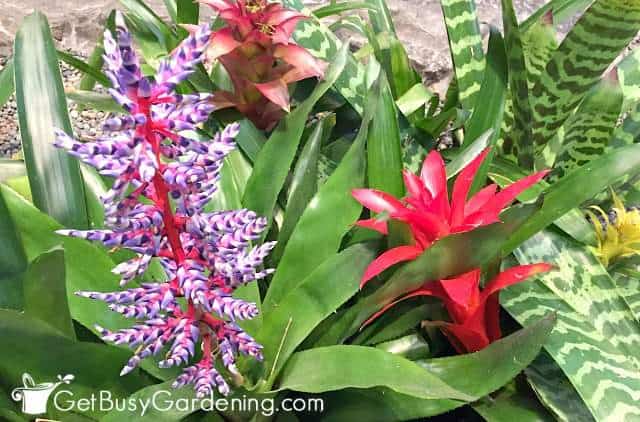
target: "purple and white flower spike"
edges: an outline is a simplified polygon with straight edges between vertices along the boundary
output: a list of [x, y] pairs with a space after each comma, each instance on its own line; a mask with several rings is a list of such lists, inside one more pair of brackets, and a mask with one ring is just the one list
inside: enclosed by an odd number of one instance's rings
[[209, 142], [202, 142], [188, 133], [207, 119], [212, 109], [209, 94], [177, 94], [174, 89], [191, 74], [201, 58], [212, 33], [205, 24], [182, 42], [168, 58], [161, 62], [154, 78], [144, 77], [122, 16], [116, 16], [116, 37], [107, 31], [104, 36], [106, 73], [112, 82], [111, 95], [129, 114], [108, 118], [103, 127], [113, 135], [94, 142], [78, 142], [62, 131], [56, 131], [56, 145], [95, 168], [102, 174], [115, 178], [112, 188], [103, 198], [106, 230], [59, 230], [60, 234], [101, 242], [109, 248], [126, 248], [136, 253], [136, 257], [115, 267], [112, 271], [121, 277], [121, 287], [144, 273], [153, 258], [159, 261], [167, 276], [167, 281], [143, 284], [127, 290], [107, 293], [95, 292], [76, 292], [80, 296], [106, 302], [110, 310], [140, 321], [131, 327], [114, 332], [96, 326], [104, 341], [126, 345], [136, 350], [120, 374], [127, 374], [136, 368], [142, 359], [166, 351], [158, 366], [162, 368], [188, 364], [202, 349], [202, 356], [196, 364], [186, 367], [174, 383], [175, 388], [192, 383], [200, 398], [216, 390], [225, 395], [231, 391], [224, 377], [214, 368], [217, 355], [230, 373], [237, 375], [235, 360], [239, 353], [262, 360], [261, 346], [240, 328], [234, 321], [254, 318], [259, 313], [256, 305], [233, 297], [234, 288], [269, 275], [273, 270], [262, 269], [263, 261], [275, 244], [252, 245], [266, 228], [267, 220], [246, 209], [205, 213], [203, 208], [216, 190], [223, 160], [234, 148], [239, 125], [231, 124]]

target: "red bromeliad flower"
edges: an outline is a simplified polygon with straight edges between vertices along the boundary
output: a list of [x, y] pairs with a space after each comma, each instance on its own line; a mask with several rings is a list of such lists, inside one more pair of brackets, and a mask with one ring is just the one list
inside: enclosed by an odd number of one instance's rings
[[395, 247], [385, 252], [370, 264], [362, 278], [361, 287], [371, 279], [393, 265], [401, 262], [415, 259], [427, 248], [437, 240], [451, 234], [465, 232], [500, 221], [499, 216], [503, 209], [514, 201], [519, 194], [542, 179], [549, 171], [541, 171], [519, 180], [498, 192], [496, 183], [487, 186], [467, 200], [474, 177], [489, 151], [487, 148], [462, 170], [455, 181], [450, 201], [447, 189], [447, 178], [443, 159], [437, 151], [432, 151], [426, 158], [422, 167], [420, 177], [406, 170], [402, 173], [408, 196], [402, 201], [384, 192], [373, 189], [356, 189], [351, 192], [356, 200], [372, 211], [386, 214], [377, 218], [358, 221], [357, 225], [375, 230], [384, 234], [388, 233], [386, 217], [407, 224], [413, 237], [413, 244]]
[[501, 337], [501, 332], [499, 322], [499, 290], [522, 281], [534, 275], [551, 270], [552, 266], [545, 263], [512, 267], [502, 272], [485, 285], [484, 289], [480, 291], [480, 270], [477, 269], [454, 278], [428, 282], [418, 289], [389, 304], [369, 319], [365, 325], [402, 300], [418, 296], [433, 296], [442, 300], [452, 322], [436, 321], [432, 324], [440, 327], [458, 353], [464, 353], [474, 352], [484, 348]]
[[290, 107], [288, 84], [311, 77], [320, 77], [324, 75], [325, 63], [315, 58], [304, 48], [296, 44], [292, 39], [292, 34], [298, 22], [307, 17], [294, 10], [287, 9], [278, 3], [269, 3], [265, 0], [198, 0], [216, 10], [226, 26], [212, 34], [207, 57], [210, 60], [218, 59], [228, 73], [233, 83], [234, 92], [221, 91], [216, 93], [214, 101], [217, 108], [235, 107], [262, 129], [271, 129]]

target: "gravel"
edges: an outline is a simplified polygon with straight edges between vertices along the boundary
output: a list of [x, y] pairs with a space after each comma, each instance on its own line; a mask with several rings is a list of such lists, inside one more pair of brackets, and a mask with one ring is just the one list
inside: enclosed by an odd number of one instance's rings
[[[19, 157], [21, 153], [21, 145], [15, 96], [12, 95], [8, 102], [0, 108], [0, 157]], [[69, 114], [75, 135], [82, 139], [99, 137], [102, 133], [101, 129], [105, 116], [104, 112], [91, 109], [82, 109], [72, 101], [68, 101]], [[80, 72], [61, 61], [61, 71], [63, 82], [65, 89], [73, 88], [77, 87], [82, 77]], [[0, 57], [0, 71], [6, 63], [6, 58]], [[79, 58], [85, 60], [86, 58], [79, 54], [71, 52]]]

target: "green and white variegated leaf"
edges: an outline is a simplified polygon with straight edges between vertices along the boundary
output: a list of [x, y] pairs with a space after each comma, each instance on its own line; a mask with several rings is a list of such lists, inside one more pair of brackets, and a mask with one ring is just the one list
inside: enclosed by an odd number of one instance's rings
[[526, 376], [529, 383], [541, 401], [554, 415], [558, 420], [567, 422], [576, 421], [586, 422], [590, 421], [594, 421], [594, 418], [563, 372], [553, 360], [546, 352], [542, 352], [525, 371]]
[[[543, 15], [537, 22], [521, 34], [522, 46], [524, 53], [528, 86], [530, 91], [539, 77], [539, 76], [544, 69], [552, 54], [558, 45], [555, 29], [550, 15]], [[504, 119], [501, 132], [505, 136], [498, 143], [502, 156], [516, 162], [518, 139], [514, 137], [510, 130], [515, 125], [513, 103], [509, 92], [506, 101]], [[529, 103], [531, 106], [531, 100], [529, 97]]]
[[553, 53], [558, 47], [557, 32], [553, 24], [553, 19], [551, 15], [543, 15], [540, 19], [522, 34], [522, 41], [525, 54], [525, 59], [527, 68], [528, 82], [529, 89], [532, 89], [548, 63]]
[[[560, 149], [552, 173], [548, 178], [549, 182], [554, 182], [570, 172], [603, 154], [609, 142], [622, 108], [623, 96], [615, 72], [611, 72], [597, 85], [592, 88], [576, 111], [565, 123], [563, 133], [555, 138], [558, 142]], [[546, 164], [551, 164], [554, 155], [552, 150]], [[557, 144], [553, 141], [548, 147], [552, 148]]]
[[532, 92], [533, 96], [532, 103], [534, 113], [533, 132], [536, 151], [538, 154], [554, 136], [591, 87], [596, 84], [604, 72], [629, 43], [640, 29], [640, 2], [633, 0], [596, 0], [583, 15], [552, 55]]
[[638, 102], [628, 111], [621, 125], [617, 126], [614, 131], [609, 145], [614, 148], [630, 145], [638, 141], [640, 134], [640, 102]]
[[485, 62], [481, 34], [476, 13], [475, 0], [440, 0], [445, 20], [454, 69], [459, 91], [458, 94], [460, 102], [465, 109], [470, 110], [474, 107], [483, 78]]
[[548, 230], [540, 232], [524, 243], [513, 253], [521, 264], [544, 262], [554, 264], [555, 270], [532, 280], [509, 287], [502, 292], [502, 304], [519, 323], [525, 325], [549, 312], [556, 312], [558, 317], [557, 324], [547, 341], [545, 348], [566, 375], [596, 420], [615, 422], [640, 419], [640, 408], [637, 404], [640, 399], [640, 325], [612, 279], [596, 258], [582, 246], [557, 233]]
[[635, 314], [636, 318], [640, 320], [640, 277], [637, 271], [633, 271], [633, 274], [629, 274], [622, 272], [613, 272], [612, 275], [615, 281], [619, 291]]
[[[294, 35], [294, 39], [301, 45], [310, 51], [315, 56], [321, 59], [328, 60], [333, 57], [340, 48], [342, 44], [341, 42], [330, 29], [323, 25], [308, 11], [309, 18], [300, 23]], [[352, 55], [349, 55], [344, 69], [334, 86], [338, 91], [350, 104], [357, 112], [361, 114], [363, 110], [366, 93], [365, 78], [365, 69], [363, 65], [356, 61]], [[283, 0], [284, 5], [299, 10], [303, 10], [304, 6], [300, 0]]]
[[[528, 81], [524, 48], [521, 34], [512, 0], [502, 0], [503, 22], [505, 37], [505, 47], [507, 52], [509, 87], [506, 107], [510, 107], [512, 125], [507, 128], [503, 136], [507, 140], [507, 144], [513, 144], [512, 154], [516, 157], [519, 165], [525, 168], [533, 169], [533, 150], [531, 124], [531, 108], [528, 91]], [[503, 117], [503, 124], [507, 121]]]

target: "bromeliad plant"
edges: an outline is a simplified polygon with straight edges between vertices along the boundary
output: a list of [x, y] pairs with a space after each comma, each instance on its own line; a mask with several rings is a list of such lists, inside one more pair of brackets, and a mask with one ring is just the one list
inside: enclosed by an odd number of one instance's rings
[[458, 353], [470, 353], [478, 351], [486, 347], [491, 343], [501, 338], [499, 311], [500, 307], [499, 298], [499, 291], [509, 286], [523, 281], [532, 276], [551, 270], [551, 265], [543, 263], [530, 265], [516, 266], [502, 272], [487, 283], [484, 288], [480, 291], [481, 270], [477, 269], [453, 278], [427, 282], [418, 289], [387, 305], [369, 319], [367, 323], [371, 322], [401, 301], [415, 297], [426, 296], [432, 296], [441, 299], [450, 317], [453, 322], [438, 321], [422, 323], [440, 327]]
[[258, 269], [275, 243], [269, 242], [251, 249], [251, 242], [259, 238], [267, 221], [246, 209], [204, 213], [204, 208], [216, 190], [224, 157], [235, 147], [233, 139], [238, 135], [238, 125], [230, 125], [208, 143], [182, 134], [208, 118], [211, 109], [207, 95], [177, 94], [174, 88], [191, 74], [195, 65], [199, 63], [210, 38], [210, 31], [205, 25], [195, 31], [160, 65], [154, 80], [142, 75], [138, 59], [122, 17], [119, 13], [116, 17], [116, 40], [108, 31], [104, 34], [106, 73], [112, 82], [111, 95], [129, 114], [110, 118], [104, 128], [114, 135], [95, 142], [77, 142], [60, 129], [56, 135], [56, 145], [95, 168], [103, 175], [115, 177], [114, 184], [104, 198], [106, 230], [58, 230], [60, 234], [101, 242], [109, 248], [125, 248], [135, 252], [135, 257], [116, 266], [113, 271], [122, 277], [120, 285], [124, 286], [146, 271], [152, 259], [158, 259], [167, 276], [166, 282], [144, 283], [139, 287], [111, 293], [93, 292], [76, 292], [81, 296], [106, 302], [110, 310], [140, 321], [135, 326], [114, 332], [100, 326], [95, 327], [105, 341], [127, 345], [136, 351], [122, 370], [121, 376], [133, 371], [143, 359], [156, 355], [169, 345], [166, 356], [157, 364], [162, 368], [189, 364], [199, 348], [203, 353], [195, 365], [186, 367], [173, 384], [174, 389], [192, 383], [199, 397], [209, 396], [215, 388], [223, 395], [230, 394], [229, 386], [215, 367], [217, 356], [231, 374], [237, 375], [236, 356], [240, 353], [261, 360], [261, 346], [237, 325], [238, 321], [255, 318], [259, 312], [256, 305], [233, 297], [233, 291], [241, 285], [266, 277], [272, 271]]
[[[640, 390], [639, 261], [626, 255], [636, 249], [636, 211], [621, 205], [639, 203], [638, 50], [610, 67], [640, 28], [640, 5], [625, 0], [550, 2], [525, 21], [518, 21], [511, 0], [502, 0], [504, 32], [492, 29], [485, 45], [472, 0], [442, 1], [455, 78], [443, 98], [422, 83], [397, 36], [385, 1], [331, 2], [310, 11], [299, 1], [165, 1], [171, 22], [165, 22], [140, 0], [121, 0], [124, 16], [109, 18], [107, 34], [86, 63], [56, 50], [45, 18], [39, 13], [27, 17], [16, 37], [14, 57], [0, 73], [0, 103], [15, 89], [25, 161], [0, 161], [0, 333], [0, 391], [12, 389], [26, 370], [37, 380], [68, 372], [76, 377], [68, 387], [78, 399], [104, 389], [120, 400], [142, 401], [173, 385], [172, 398], [189, 399], [212, 394], [283, 400], [319, 396], [326, 406], [313, 420], [501, 420], [505, 417], [544, 420], [634, 420], [640, 412], [635, 395]], [[104, 138], [76, 140], [68, 117], [65, 99], [111, 113]], [[211, 412], [176, 409], [161, 416], [168, 420], [257, 420], [256, 412]], [[108, 412], [77, 409], [78, 418], [107, 420], [142, 419], [138, 412], [119, 408]], [[85, 73], [78, 90], [64, 90], [57, 65], [60, 58]], [[353, 54], [332, 32], [339, 29], [366, 36], [365, 45]], [[582, 13], [561, 44], [554, 27], [571, 17], [566, 11]], [[22, 420], [18, 407], [1, 397], [0, 420]], [[207, 4], [218, 14], [212, 25], [198, 26], [199, 8]], [[247, 119], [232, 125], [223, 107], [234, 107]], [[309, 78], [291, 101], [293, 81]], [[49, 418], [66, 421], [66, 413], [49, 408]], [[612, 186], [614, 214], [604, 217]], [[294, 412], [299, 420], [309, 420], [310, 413]], [[318, 19], [337, 16], [328, 27]], [[111, 92], [90, 91], [98, 83]], [[583, 215], [590, 208], [595, 228]]]
[[263, 0], [200, 0], [218, 13], [218, 18], [224, 22], [225, 26], [212, 33], [210, 45], [205, 56], [211, 62], [218, 60], [227, 72], [233, 85], [233, 92], [219, 91], [214, 93], [213, 103], [219, 108], [234, 107], [253, 122], [260, 129], [271, 129], [290, 108], [289, 85], [294, 82], [312, 77], [323, 77], [326, 63], [313, 57], [310, 52], [293, 41], [292, 34], [299, 21], [307, 17], [297, 11], [283, 7], [280, 3]]
[[500, 222], [499, 216], [505, 207], [512, 203], [519, 194], [542, 179], [549, 171], [541, 171], [521, 179], [497, 192], [497, 184], [490, 184], [468, 198], [476, 174], [490, 150], [486, 148], [461, 171], [454, 184], [450, 201], [448, 192], [446, 169], [441, 155], [436, 151], [430, 152], [423, 163], [419, 177], [408, 170], [403, 171], [404, 183], [408, 196], [402, 201], [386, 193], [373, 189], [357, 189], [353, 191], [353, 197], [370, 210], [383, 216], [357, 221], [358, 226], [369, 228], [387, 235], [388, 227], [387, 219], [398, 221], [407, 225], [411, 231], [412, 244], [395, 247], [382, 254], [367, 268], [361, 283], [361, 287], [374, 277], [397, 263], [415, 259], [436, 241], [451, 234], [467, 232], [483, 226]]

